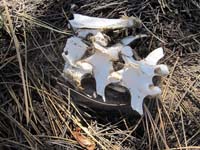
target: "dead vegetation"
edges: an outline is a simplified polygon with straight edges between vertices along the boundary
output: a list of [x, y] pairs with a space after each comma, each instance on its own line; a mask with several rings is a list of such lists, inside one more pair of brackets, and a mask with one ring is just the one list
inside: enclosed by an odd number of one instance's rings
[[[75, 1], [53, 0], [19, 0], [15, 1], [5, 0], [1, 0], [0, 7], [0, 12], [3, 19], [0, 19], [0, 121], [0, 149], [79, 149], [95, 147], [97, 149], [128, 149], [157, 149], [161, 150], [166, 149], [200, 149], [200, 56], [200, 3], [195, 0], [147, 0], [131, 0], [127, 1], [101, 0], [79, 0]], [[144, 114], [141, 118], [136, 115], [129, 112], [109, 111], [104, 111], [100, 108], [95, 110], [87, 107], [78, 107], [75, 102], [85, 98], [63, 79], [61, 75], [64, 63], [61, 53], [62, 53], [66, 40], [73, 32], [67, 29], [67, 21], [72, 15], [73, 11], [83, 14], [94, 16], [112, 18], [116, 18], [122, 15], [135, 16], [140, 18], [143, 23], [142, 29], [137, 29], [134, 33], [144, 33], [149, 35], [149, 37], [132, 45], [140, 57], [144, 57], [155, 48], [161, 46], [165, 49], [166, 57], [161, 61], [170, 67], [170, 74], [167, 78], [163, 79], [163, 93], [160, 100], [151, 101], [148, 106], [144, 106]], [[4, 27], [1, 26], [1, 20], [4, 20]]]

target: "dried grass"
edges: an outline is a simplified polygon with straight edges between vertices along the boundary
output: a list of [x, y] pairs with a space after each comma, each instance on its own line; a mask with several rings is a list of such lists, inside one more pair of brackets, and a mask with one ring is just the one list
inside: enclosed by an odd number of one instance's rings
[[[16, 1], [4, 0], [0, 5], [0, 11], [3, 15], [4, 21], [4, 27], [0, 31], [2, 35], [0, 39], [0, 129], [0, 149], [82, 149], [76, 140], [72, 137], [72, 131], [77, 127], [81, 128], [84, 135], [94, 141], [97, 145], [97, 149], [157, 149], [161, 150], [166, 149], [200, 149], [200, 66], [200, 55], [199, 51], [200, 47], [200, 10], [199, 3], [194, 0], [189, 1], [185, 0], [180, 1], [156, 0], [145, 1], [145, 0], [120, 1], [106, 0], [69, 1], [31, 0], [18, 0]], [[125, 14], [139, 17], [143, 22], [143, 28], [136, 32], [145, 33], [151, 36], [144, 41], [141, 41], [135, 46], [139, 56], [143, 57], [153, 49], [159, 46], [165, 47], [166, 56], [162, 61], [170, 66], [170, 75], [163, 80], [163, 93], [161, 97], [161, 101], [157, 100], [144, 107], [145, 114], [140, 118], [132, 116], [128, 114], [123, 115], [116, 112], [97, 112], [88, 108], [84, 108], [80, 109], [73, 101], [80, 97], [73, 96], [74, 90], [67, 82], [62, 79], [61, 74], [64, 63], [61, 54], [67, 38], [73, 33], [67, 29], [67, 19], [71, 17], [70, 6], [73, 2], [75, 11], [87, 15], [112, 18], [118, 17]], [[156, 107], [157, 113], [154, 112]]]

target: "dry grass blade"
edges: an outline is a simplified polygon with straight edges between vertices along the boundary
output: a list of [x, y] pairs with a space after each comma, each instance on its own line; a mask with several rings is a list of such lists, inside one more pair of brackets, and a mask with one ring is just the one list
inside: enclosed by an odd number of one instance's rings
[[14, 27], [13, 29], [13, 25], [9, 12], [8, 7], [5, 0], [3, 0], [6, 13], [9, 25], [9, 29], [11, 34], [14, 41], [17, 54], [17, 56], [19, 64], [21, 77], [23, 85], [24, 95], [25, 106], [26, 112], [26, 117], [27, 125], [30, 120], [29, 115], [29, 106], [28, 104], [29, 102], [27, 94], [26, 83], [24, 75], [24, 71], [23, 69], [22, 62], [20, 54], [20, 47], [19, 42], [15, 34]]
[[[166, 149], [169, 149], [169, 147], [165, 139], [161, 133], [157, 125], [153, 119], [146, 105], [144, 105], [145, 110], [148, 118], [150, 122], [152, 128], [151, 128], [153, 131], [154, 136], [159, 150], [161, 145], [159, 141], [158, 143], [158, 137], [157, 137], [158, 135], [161, 139], [161, 140], [164, 144]], [[156, 132], [157, 130], [158, 134]]]
[[48, 29], [52, 31], [56, 31], [55, 32], [67, 35], [71, 35], [71, 33], [66, 31], [62, 31], [58, 28], [53, 26], [52, 25], [45, 22], [43, 22], [40, 20], [38, 20], [38, 19], [31, 16], [27, 14], [19, 13], [17, 14], [28, 22], [32, 24], [33, 23], [41, 27]]
[[[195, 83], [200, 79], [200, 75], [198, 75], [195, 80], [191, 83], [190, 84], [188, 88], [187, 88], [185, 92], [182, 96], [178, 104], [179, 105], [177, 105], [175, 110], [179, 109], [178, 108], [181, 104], [184, 98], [190, 89], [191, 88], [192, 88]], [[190, 83], [190, 80], [189, 81]]]
[[182, 150], [180, 149], [184, 150], [188, 150], [186, 149], [191, 150], [199, 150], [200, 148], [200, 146], [189, 146], [185, 147], [181, 147], [175, 148], [171, 148], [171, 150]]
[[12, 140], [4, 138], [1, 138], [0, 136], [0, 142], [1, 140], [0, 146], [3, 145], [1, 146], [8, 144], [9, 145], [13, 145], [13, 147], [17, 148], [21, 149], [19, 148], [31, 149], [32, 149], [32, 148], [19, 142]]
[[173, 122], [172, 122], [170, 117], [166, 109], [164, 108], [163, 108], [168, 120], [169, 120], [169, 121], [174, 133], [179, 146], [180, 148], [181, 146], [181, 144], [177, 134], [177, 132], [173, 124]]
[[188, 144], [187, 143], [186, 135], [185, 132], [186, 134], [185, 130], [183, 118], [182, 109], [180, 108], [179, 107], [181, 115], [182, 128], [184, 137], [185, 146], [186, 148]]
[[30, 147], [34, 148], [35, 146], [34, 142], [35, 143], [42, 144], [40, 140], [36, 137], [33, 135], [27, 130], [16, 120], [12, 117], [8, 115], [4, 112], [1, 110], [0, 111], [0, 112], [3, 116], [7, 118], [17, 126], [21, 131], [24, 135], [26, 139], [30, 146]]

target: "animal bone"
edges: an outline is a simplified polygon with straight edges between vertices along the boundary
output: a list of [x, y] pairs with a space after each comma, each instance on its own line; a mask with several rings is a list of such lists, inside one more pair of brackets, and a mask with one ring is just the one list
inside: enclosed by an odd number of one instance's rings
[[67, 40], [66, 47], [65, 45], [64, 51], [62, 54], [63, 57], [66, 62], [65, 65], [63, 72], [63, 76], [68, 79], [70, 79], [76, 83], [78, 85], [80, 85], [82, 80], [86, 74], [91, 74], [92, 72], [92, 67], [90, 64], [78, 61], [84, 56], [84, 55], [86, 52], [88, 48], [88, 47], [80, 38], [73, 36]]
[[109, 76], [110, 72], [114, 71], [113, 70], [112, 63], [110, 59], [107, 55], [107, 54], [99, 52], [100, 51], [96, 51], [96, 53], [90, 57], [85, 60], [86, 62], [90, 63], [93, 67], [93, 72], [96, 82], [96, 90], [97, 94], [102, 96], [103, 100], [106, 101], [105, 98], [104, 94], [105, 88], [107, 84], [107, 77]]
[[140, 20], [134, 17], [125, 17], [118, 19], [108, 19], [104, 18], [90, 17], [84, 15], [78, 14], [74, 14], [74, 19], [69, 21], [71, 25], [74, 29], [86, 28], [87, 29], [104, 29], [102, 30], [109, 29], [114, 29], [125, 28], [129, 28], [134, 27], [139, 25], [140, 27], [141, 22]]
[[87, 51], [88, 47], [80, 38], [74, 36], [70, 38], [67, 40], [66, 47], [65, 45], [64, 51], [62, 55], [64, 57], [65, 61], [68, 61], [71, 65], [75, 65], [75, 62], [81, 59], [85, 53]]
[[101, 45], [102, 46], [107, 46], [110, 40], [110, 38], [106, 35], [101, 33], [101, 32], [97, 32], [99, 33], [95, 33], [97, 34], [91, 37], [92, 42], [94, 42]]
[[156, 68], [159, 68], [160, 72], [156, 75], [165, 75], [169, 73], [168, 68], [164, 65], [156, 65], [157, 61], [163, 57], [163, 50], [162, 48], [158, 48], [149, 54], [144, 60], [138, 61], [137, 61], [132, 58], [128, 56], [122, 56], [126, 63], [127, 64], [123, 69], [113, 73], [108, 77], [111, 83], [112, 82], [118, 82], [129, 89], [131, 96], [131, 104], [132, 108], [136, 110], [141, 114], [142, 114], [143, 110], [142, 108], [143, 100], [146, 96], [150, 95], [154, 95], [161, 94], [161, 92], [160, 88], [153, 85], [152, 79], [156, 74], [154, 73]]
[[121, 42], [123, 45], [128, 45], [134, 41], [141, 38], [146, 37], [148, 36], [146, 34], [142, 34], [140, 35], [132, 36], [128, 36], [122, 39]]
[[[119, 41], [120, 42], [110, 46], [110, 37], [100, 31], [107, 29], [112, 29], [127, 28], [134, 27], [138, 20], [134, 18], [130, 17], [117, 19], [109, 19], [93, 17], [90, 17], [78, 14], [74, 14], [74, 19], [69, 21], [76, 32], [78, 37], [74, 36], [68, 39], [63, 53], [63, 57], [66, 62], [64, 70], [64, 77], [69, 80], [73, 80], [79, 85], [84, 78], [86, 74], [90, 74], [94, 76], [96, 83], [96, 91], [98, 95], [102, 96], [104, 102], [106, 101], [105, 94], [105, 89], [108, 84], [113, 83], [117, 83], [122, 86], [126, 87], [129, 91], [131, 96], [131, 104], [132, 108], [136, 110], [141, 114], [143, 113], [142, 104], [145, 97], [149, 95], [156, 95], [161, 93], [161, 89], [153, 84], [152, 78], [155, 76], [164, 76], [170, 73], [166, 65], [161, 64], [157, 65], [158, 61], [164, 56], [162, 47], [151, 52], [147, 57], [142, 60], [138, 61], [133, 58], [133, 50], [129, 45], [135, 40], [140, 38], [147, 37], [147, 35], [143, 35], [129, 36], [123, 38]], [[113, 61], [118, 61], [119, 57], [123, 59], [125, 63], [123, 69], [114, 72], [113, 65]], [[86, 56], [85, 55], [89, 47], [93, 49], [94, 53], [90, 55]], [[85, 41], [81, 39], [85, 39], [87, 42], [87, 45]], [[90, 35], [90, 38], [86, 38]]]

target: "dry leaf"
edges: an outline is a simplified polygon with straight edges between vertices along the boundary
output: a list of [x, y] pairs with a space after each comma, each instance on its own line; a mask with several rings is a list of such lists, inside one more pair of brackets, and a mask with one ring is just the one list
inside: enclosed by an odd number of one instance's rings
[[74, 138], [75, 138], [80, 145], [88, 150], [94, 150], [95, 148], [95, 144], [92, 140], [85, 136], [80, 133], [81, 128], [80, 130], [80, 128], [76, 128], [76, 131], [72, 131], [74, 132], [72, 133]]

